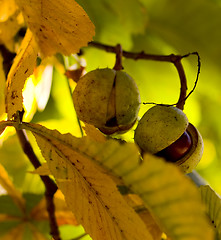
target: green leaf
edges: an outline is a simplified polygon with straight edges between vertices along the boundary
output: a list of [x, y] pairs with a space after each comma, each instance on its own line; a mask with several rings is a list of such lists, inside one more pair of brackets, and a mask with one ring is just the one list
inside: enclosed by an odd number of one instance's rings
[[26, 201], [26, 212], [29, 213], [30, 213], [33, 208], [38, 204], [43, 197], [43, 195], [38, 194], [26, 193], [23, 195]]
[[22, 215], [21, 209], [16, 205], [12, 198], [8, 195], [4, 195], [0, 196], [0, 214], [5, 214], [10, 215], [16, 217], [21, 217]]
[[216, 193], [209, 185], [205, 185], [207, 186], [200, 186], [199, 188], [200, 190], [203, 203], [205, 203], [207, 212], [211, 220], [211, 221], [217, 232], [219, 239], [221, 239], [221, 199]]
[[0, 237], [6, 234], [11, 231], [11, 230], [15, 228], [19, 225], [20, 221], [21, 220], [10, 220], [12, 221], [8, 221], [0, 222]]

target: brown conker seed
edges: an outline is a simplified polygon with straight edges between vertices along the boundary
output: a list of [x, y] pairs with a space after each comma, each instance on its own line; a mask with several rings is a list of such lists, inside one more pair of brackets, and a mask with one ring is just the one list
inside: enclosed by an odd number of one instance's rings
[[187, 131], [185, 131], [180, 138], [173, 143], [171, 145], [157, 153], [156, 154], [157, 156], [164, 157], [167, 161], [174, 162], [178, 161], [180, 159], [187, 154], [190, 150], [192, 146], [192, 140], [190, 136]]

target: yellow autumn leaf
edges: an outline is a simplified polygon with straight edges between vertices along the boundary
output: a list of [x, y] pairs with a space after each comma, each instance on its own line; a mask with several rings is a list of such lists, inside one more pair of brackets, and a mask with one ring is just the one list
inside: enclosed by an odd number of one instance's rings
[[22, 90], [24, 86], [26, 79], [33, 73], [35, 65], [36, 65], [36, 61], [38, 50], [38, 48], [34, 38], [32, 34], [28, 29], [24, 39], [23, 40], [18, 53], [10, 70], [7, 78], [6, 101], [6, 111], [8, 114], [8, 118], [11, 119], [18, 110], [22, 112], [23, 106], [22, 102], [23, 104]]
[[[87, 233], [89, 233], [94, 240], [111, 240], [115, 239], [120, 240], [138, 240], [143, 239], [147, 240], [152, 238], [143, 222], [135, 212], [126, 202], [117, 189], [116, 185], [112, 179], [107, 175], [105, 170], [92, 161], [93, 156], [90, 156], [84, 153], [89, 149], [105, 155], [102, 144], [97, 147], [95, 142], [88, 137], [80, 138], [76, 138], [69, 134], [61, 134], [55, 130], [50, 130], [40, 125], [34, 124], [23, 123], [21, 127], [25, 128], [33, 132], [44, 157], [47, 161], [49, 167], [57, 182], [59, 189], [63, 192], [68, 206], [73, 212], [78, 222], [83, 225]], [[115, 145], [115, 141], [110, 142]]]
[[0, 92], [0, 120], [2, 116], [5, 112], [5, 86], [4, 88], [5, 84], [5, 75], [3, 67], [3, 58], [0, 52], [0, 87], [1, 85]]
[[[162, 228], [171, 239], [180, 240], [186, 240], [193, 239], [206, 240], [213, 239], [213, 231], [207, 220], [204, 207], [201, 202], [197, 187], [174, 165], [166, 162], [162, 159], [151, 155], [145, 155], [143, 162], [140, 166], [129, 172], [121, 171], [120, 177], [121, 176], [127, 185], [131, 186], [131, 189], [141, 197], [146, 205], [148, 206], [154, 217], [161, 226]], [[119, 165], [126, 164], [124, 163], [119, 163]]]
[[87, 136], [94, 140], [98, 142], [105, 142], [106, 140], [105, 134], [104, 136], [97, 128], [96, 128], [92, 125], [85, 123], [84, 122], [85, 126], [83, 128]]
[[1, 5], [0, 12], [0, 22], [2, 22], [8, 20], [12, 14], [13, 15], [18, 9], [18, 6], [16, 5], [14, 0], [0, 0], [0, 7]]
[[[93, 186], [94, 191], [97, 192], [95, 183], [99, 182], [100, 175], [102, 170], [96, 171], [95, 166], [91, 165], [89, 159], [98, 162], [115, 173], [116, 175], [120, 176], [131, 191], [139, 195], [143, 200], [146, 206], [159, 224], [164, 232], [168, 235], [171, 240], [213, 240], [213, 231], [206, 218], [204, 206], [202, 204], [198, 190], [194, 184], [180, 171], [178, 167], [159, 158], [151, 155], [145, 155], [142, 164], [139, 164], [139, 153], [136, 145], [132, 143], [121, 144], [113, 140], [109, 140], [103, 143], [96, 142], [87, 137], [80, 139], [75, 138], [70, 135], [62, 135], [55, 131], [47, 130], [43, 127], [31, 124], [23, 124], [23, 127], [35, 132], [36, 138], [53, 174], [58, 181], [58, 186], [65, 191], [66, 200], [72, 208], [77, 205], [76, 201], [70, 197], [70, 192], [78, 192], [81, 188], [86, 196], [86, 200], [81, 199], [82, 205], [78, 206], [79, 210], [78, 214], [84, 212], [83, 205], [94, 201], [93, 195], [89, 194], [88, 191], [77, 176], [81, 173], [89, 186]], [[102, 187], [105, 187], [105, 178], [102, 177]], [[113, 200], [112, 198], [106, 205], [109, 207]], [[115, 209], [121, 209], [121, 206], [115, 206]], [[128, 222], [124, 220], [125, 224], [129, 227]], [[138, 235], [134, 234], [141, 239], [145, 239]], [[100, 192], [102, 194], [103, 189], [99, 188]], [[74, 171], [77, 166], [78, 172]], [[130, 235], [135, 240], [135, 236]], [[76, 183], [71, 185], [72, 181]], [[113, 238], [117, 240], [122, 238]], [[69, 167], [74, 164], [73, 168]]]
[[9, 41], [14, 37], [17, 32], [21, 27], [23, 24], [23, 18], [21, 14], [19, 9], [14, 0], [0, 0], [0, 43], [8, 44], [8, 40]]
[[6, 190], [8, 194], [13, 200], [18, 207], [24, 212], [25, 210], [25, 201], [23, 197], [22, 196], [21, 192], [17, 190], [10, 179], [8, 174], [2, 165], [0, 163], [0, 185]]
[[16, 1], [20, 8], [29, 27], [33, 33], [38, 43], [42, 53], [46, 56], [52, 55], [58, 52], [67, 55], [78, 52], [81, 47], [86, 46], [89, 41], [91, 41], [94, 34], [94, 25], [90, 20], [86, 13], [81, 6], [77, 4], [74, 0], [64, 0], [66, 1], [58, 0], [41, 0], [43, 1], [35, 0], [16, 0]]

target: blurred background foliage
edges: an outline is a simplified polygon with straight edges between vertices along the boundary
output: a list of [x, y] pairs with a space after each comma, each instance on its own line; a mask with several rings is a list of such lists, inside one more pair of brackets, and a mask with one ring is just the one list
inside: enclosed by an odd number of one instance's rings
[[[221, 116], [221, 84], [220, 80], [221, 72], [220, 66], [221, 62], [221, 33], [220, 29], [221, 21], [221, 0], [179, 0], [175, 1], [169, 0], [95, 0], [91, 1], [83, 0], [76, 0], [85, 10], [95, 25], [96, 31], [95, 41], [114, 46], [120, 42], [124, 50], [135, 52], [145, 51], [146, 53], [168, 55], [172, 53], [181, 55], [197, 51], [201, 57], [201, 73], [197, 87], [193, 94], [187, 100], [184, 111], [187, 115], [190, 122], [198, 128], [204, 140], [205, 148], [203, 158], [198, 166], [197, 170], [217, 192], [221, 194], [221, 126], [220, 122]], [[32, 77], [28, 79], [24, 92], [24, 102], [26, 110], [25, 120], [35, 122], [53, 129], [57, 129], [63, 133], [70, 132], [76, 136], [82, 136], [72, 102], [71, 92], [76, 84], [64, 75], [66, 69], [84, 65], [86, 72], [97, 68], [114, 67], [115, 55], [92, 47], [85, 47], [82, 51], [83, 55], [66, 57], [57, 54], [57, 58], [47, 59], [36, 71]], [[136, 81], [140, 90], [142, 102], [152, 102], [168, 104], [174, 104], [178, 101], [180, 87], [179, 78], [175, 68], [171, 63], [153, 62], [154, 61], [123, 59], [124, 68]], [[23, 153], [13, 130], [8, 128], [1, 138], [0, 160], [12, 178], [15, 185], [24, 192], [39, 194], [43, 193], [44, 188], [38, 176], [26, 172], [34, 169]], [[196, 79], [197, 67], [197, 60], [194, 55], [182, 60], [188, 81], [188, 90], [191, 90]], [[134, 128], [126, 134], [119, 136], [129, 141], [133, 141]], [[43, 161], [33, 137], [28, 135], [39, 158]], [[142, 104], [139, 116], [141, 117], [152, 105], [146, 105]]]

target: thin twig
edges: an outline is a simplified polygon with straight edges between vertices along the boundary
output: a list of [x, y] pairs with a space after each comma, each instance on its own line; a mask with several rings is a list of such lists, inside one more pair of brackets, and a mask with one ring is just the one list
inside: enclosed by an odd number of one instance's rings
[[198, 60], [197, 59], [198, 64], [197, 67], [198, 67], [196, 79], [194, 85], [192, 89], [188, 94], [185, 99], [186, 100], [194, 91], [196, 87], [198, 82], [201, 69], [201, 62], [200, 57], [198, 52], [193, 52], [191, 53], [190, 53], [186, 55], [182, 56], [182, 58], [188, 57], [188, 56], [192, 55], [196, 55]]
[[[48, 176], [40, 176], [40, 177], [44, 184], [46, 189], [45, 191], [45, 195], [49, 220], [49, 221], [51, 232], [50, 232], [54, 240], [61, 240], [55, 216], [55, 207], [53, 199], [54, 195], [57, 190], [57, 186], [52, 179]], [[27, 156], [34, 167], [35, 169], [41, 166], [41, 164], [39, 160], [35, 154], [33, 149], [27, 137], [26, 133], [24, 129], [20, 130], [16, 130], [19, 141], [24, 152]]]

